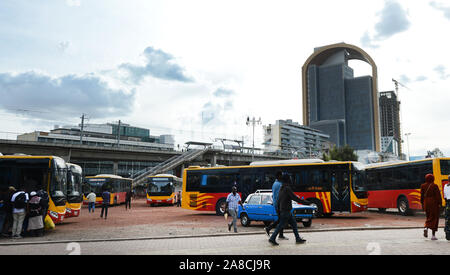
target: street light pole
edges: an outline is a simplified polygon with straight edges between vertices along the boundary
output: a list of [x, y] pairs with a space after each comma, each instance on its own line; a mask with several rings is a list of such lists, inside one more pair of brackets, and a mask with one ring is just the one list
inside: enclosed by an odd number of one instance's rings
[[250, 121], [250, 117], [247, 117], [246, 125], [249, 126], [251, 123], [253, 127], [253, 135], [252, 152], [252, 162], [254, 159], [254, 148], [255, 148], [254, 144], [255, 126], [256, 124], [260, 125], [261, 123], [261, 119], [260, 117], [257, 121], [254, 116]]
[[411, 133], [406, 133], [404, 134], [407, 138], [407, 142], [408, 152], [408, 161], [410, 161], [410, 155], [409, 140], [409, 135], [410, 137]]

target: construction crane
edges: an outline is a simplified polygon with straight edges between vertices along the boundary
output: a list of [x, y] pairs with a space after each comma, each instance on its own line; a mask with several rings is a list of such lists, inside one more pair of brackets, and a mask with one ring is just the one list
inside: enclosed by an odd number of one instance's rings
[[409, 90], [411, 90], [411, 89], [407, 87], [398, 81], [392, 78], [393, 83], [394, 82], [397, 98], [398, 96], [398, 91], [399, 85]]
[[[399, 154], [402, 153], [403, 149], [402, 142], [404, 141], [402, 137], [403, 133], [402, 126], [402, 112], [400, 106], [399, 87], [399, 85], [409, 90], [412, 90], [398, 81], [392, 78], [393, 83], [394, 82], [397, 99], [399, 103], [399, 135], [400, 139], [399, 146]], [[408, 150], [408, 161], [409, 159], [409, 148]], [[404, 134], [408, 137], [409, 133], [408, 134]], [[409, 141], [408, 144], [409, 146]]]

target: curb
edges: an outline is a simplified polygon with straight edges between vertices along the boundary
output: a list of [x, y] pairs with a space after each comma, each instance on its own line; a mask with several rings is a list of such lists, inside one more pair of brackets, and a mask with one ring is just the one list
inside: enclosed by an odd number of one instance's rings
[[[41, 241], [31, 242], [19, 242], [11, 241], [13, 242], [4, 243], [0, 242], [0, 246], [38, 245], [47, 244], [71, 243], [106, 242], [132, 241], [147, 240], [181, 239], [184, 238], [198, 238], [215, 237], [234, 236], [257, 235], [266, 235], [266, 231], [250, 231], [252, 232], [232, 233], [222, 233], [208, 234], [188, 235], [166, 236], [142, 237], [119, 238], [105, 239], [92, 239], [70, 240]], [[423, 229], [423, 226], [393, 226], [389, 227], [383, 226], [385, 227], [349, 227], [335, 228], [313, 229], [305, 229], [299, 230], [299, 233], [307, 233], [328, 232], [351, 231], [379, 230], [386, 230], [409, 229]], [[284, 232], [293, 232], [290, 229]], [[444, 226], [439, 226], [439, 228], [444, 228]]]

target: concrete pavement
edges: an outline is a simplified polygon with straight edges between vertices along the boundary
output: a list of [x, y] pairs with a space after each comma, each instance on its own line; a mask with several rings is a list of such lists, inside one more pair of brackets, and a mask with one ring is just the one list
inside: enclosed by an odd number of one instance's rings
[[268, 237], [265, 233], [223, 234], [196, 236], [161, 237], [115, 240], [86, 240], [82, 242], [71, 241], [54, 243], [26, 244], [5, 245], [0, 247], [0, 254], [18, 254], [22, 255], [29, 254], [33, 255], [40, 254], [65, 255], [70, 254], [93, 255], [147, 255], [151, 254], [162, 255], [339, 255], [345, 254], [354, 255], [393, 255], [416, 254], [424, 255], [429, 254], [446, 255], [450, 254], [450, 242], [446, 240], [442, 229], [437, 232], [438, 241], [432, 241], [423, 237], [421, 228], [382, 229], [368, 228], [364, 230], [346, 230], [310, 231], [304, 230], [300, 231], [301, 236], [307, 240], [306, 244], [295, 244], [293, 234], [289, 232], [285, 235], [291, 239], [279, 241], [280, 246], [273, 246], [267, 242]]

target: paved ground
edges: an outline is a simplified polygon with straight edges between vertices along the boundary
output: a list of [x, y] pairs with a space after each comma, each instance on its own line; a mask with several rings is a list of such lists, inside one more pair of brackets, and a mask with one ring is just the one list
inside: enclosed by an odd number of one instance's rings
[[438, 234], [439, 241], [432, 241], [421, 236], [421, 229], [398, 229], [394, 230], [373, 230], [310, 232], [301, 232], [302, 237], [308, 240], [305, 244], [294, 244], [293, 233], [286, 233], [290, 240], [279, 240], [280, 246], [273, 246], [267, 242], [268, 236], [264, 234], [219, 234], [214, 236], [181, 238], [145, 239], [118, 241], [84, 242], [59, 243], [3, 246], [0, 250], [0, 254], [19, 254], [23, 255], [48, 254], [62, 255], [71, 253], [85, 255], [140, 255], [144, 254], [171, 255], [324, 255], [344, 254], [355, 255], [399, 255], [418, 254], [422, 255], [439, 254], [450, 255], [450, 242], [446, 241], [442, 234]]
[[[260, 254], [367, 254], [373, 252], [379, 252], [389, 254], [445, 254], [449, 252], [450, 245], [444, 238], [444, 234], [441, 228], [438, 233], [439, 241], [434, 242], [421, 238], [421, 231], [425, 218], [423, 213], [417, 213], [413, 216], [406, 217], [398, 215], [397, 211], [390, 211], [383, 213], [372, 211], [348, 214], [336, 214], [329, 218], [314, 219], [311, 228], [305, 228], [300, 224], [300, 231], [308, 240], [307, 245], [296, 245], [291, 241], [280, 241], [281, 247], [271, 247], [267, 242], [267, 236], [264, 232], [262, 223], [256, 221], [249, 227], [238, 226], [238, 234], [228, 232], [225, 219], [210, 212], [198, 212], [175, 207], [148, 207], [143, 199], [133, 201], [132, 210], [126, 211], [124, 205], [110, 208], [108, 219], [99, 219], [100, 209], [90, 214], [84, 206], [80, 217], [67, 219], [53, 230], [47, 231], [44, 237], [35, 238], [31, 237], [15, 240], [4, 238], [0, 239], [0, 254], [67, 254], [72, 252], [86, 254]], [[444, 225], [442, 219], [439, 225]], [[223, 247], [233, 247], [228, 250]]]

